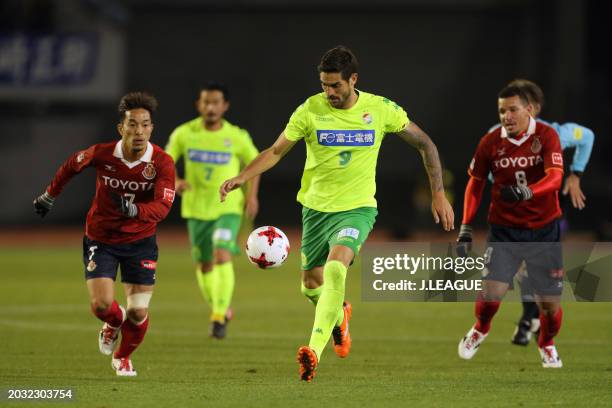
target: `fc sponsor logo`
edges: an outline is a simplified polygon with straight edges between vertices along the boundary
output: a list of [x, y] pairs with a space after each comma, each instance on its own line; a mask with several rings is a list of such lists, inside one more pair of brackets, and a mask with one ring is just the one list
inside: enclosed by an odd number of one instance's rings
[[375, 139], [375, 130], [317, 130], [317, 139], [319, 144], [323, 146], [370, 146], [374, 145]]
[[555, 165], [563, 166], [563, 160], [562, 155], [561, 153], [555, 152], [556, 153], [552, 153], [552, 163]]

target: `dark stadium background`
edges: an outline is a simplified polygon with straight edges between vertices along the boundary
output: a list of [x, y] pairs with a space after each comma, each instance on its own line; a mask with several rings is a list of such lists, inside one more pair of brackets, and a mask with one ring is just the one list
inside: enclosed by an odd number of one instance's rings
[[[353, 49], [361, 63], [358, 88], [389, 97], [406, 109], [410, 118], [427, 131], [436, 143], [446, 169], [449, 193], [453, 196], [456, 216], [460, 221], [467, 166], [480, 137], [496, 120], [496, 93], [509, 80], [522, 76], [540, 84], [548, 98], [542, 117], [551, 121], [575, 121], [594, 130], [596, 137], [592, 157], [581, 184], [587, 196], [587, 209], [568, 213], [573, 229], [595, 233], [594, 239], [610, 239], [611, 166], [610, 115], [612, 111], [612, 65], [606, 55], [611, 34], [603, 1], [451, 0], [309, 1], [254, 0], [246, 2], [231, 0], [153, 0], [99, 1], [8, 0], [0, 3], [0, 35], [87, 32], [111, 34], [116, 60], [97, 61], [96, 69], [108, 69], [116, 74], [111, 84], [100, 83], [97, 90], [76, 95], [68, 86], [60, 93], [48, 94], [35, 87], [26, 92], [0, 75], [0, 183], [3, 193], [0, 202], [0, 226], [9, 230], [26, 225], [40, 225], [31, 208], [31, 200], [42, 192], [59, 165], [73, 152], [89, 145], [116, 138], [116, 105], [122, 93], [132, 90], [148, 90], [161, 101], [152, 141], [164, 147], [172, 128], [196, 116], [193, 105], [199, 85], [211, 79], [225, 82], [231, 89], [232, 106], [227, 119], [249, 130], [260, 150], [273, 142], [283, 128], [291, 112], [307, 97], [320, 91], [316, 66], [323, 51], [341, 43]], [[413, 149], [391, 136], [383, 143], [378, 169], [379, 228], [390, 228], [399, 239], [418, 229], [434, 229], [428, 209], [426, 178], [418, 155]], [[299, 225], [301, 208], [294, 202], [303, 165], [305, 146], [300, 143], [278, 166], [263, 177], [260, 196], [261, 209], [257, 224]], [[43, 224], [81, 226], [94, 191], [92, 170], [73, 180]], [[177, 204], [167, 223], [181, 224]], [[479, 227], [484, 228], [485, 210], [480, 210]]]

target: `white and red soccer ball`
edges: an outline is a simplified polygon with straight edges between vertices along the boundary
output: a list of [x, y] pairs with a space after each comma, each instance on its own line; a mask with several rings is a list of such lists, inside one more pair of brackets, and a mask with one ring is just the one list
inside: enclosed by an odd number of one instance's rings
[[262, 269], [275, 268], [281, 266], [287, 259], [290, 249], [290, 244], [288, 239], [284, 233], [278, 228], [271, 226], [263, 226], [254, 230], [248, 237], [246, 245], [246, 253], [250, 262]]

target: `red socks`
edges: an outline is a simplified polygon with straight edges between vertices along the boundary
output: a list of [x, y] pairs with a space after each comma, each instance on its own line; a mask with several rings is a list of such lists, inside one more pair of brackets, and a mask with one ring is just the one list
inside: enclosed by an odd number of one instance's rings
[[123, 315], [118, 303], [115, 299], [112, 304], [105, 310], [101, 312], [92, 307], [92, 311], [98, 318], [114, 328], [120, 327], [123, 321]]
[[[554, 344], [553, 338], [558, 334], [561, 326], [563, 313], [562, 308], [560, 308], [554, 315], [550, 315], [544, 312], [540, 313], [540, 324], [541, 322], [540, 334], [538, 340], [538, 345], [540, 348], [550, 346]], [[492, 319], [498, 310], [500, 305], [500, 301], [485, 301], [479, 296], [475, 304], [475, 313], [477, 320], [475, 325], [475, 329], [484, 334], [488, 333], [490, 329]]]
[[475, 325], [475, 329], [483, 334], [487, 334], [490, 330], [491, 324], [492, 319], [498, 310], [500, 305], [500, 301], [484, 301], [480, 295], [479, 295], [476, 301], [475, 306], [475, 314], [477, 321]]
[[121, 342], [115, 354], [115, 358], [129, 357], [130, 355], [142, 342], [148, 327], [149, 319], [148, 315], [140, 324], [133, 323], [130, 319], [123, 320], [123, 314], [116, 300], [105, 310], [100, 312], [93, 308], [92, 309], [93, 313], [100, 319], [112, 327], [117, 328], [121, 327]]
[[538, 340], [538, 346], [541, 348], [549, 346], [554, 345], [554, 338], [558, 333], [560, 329], [562, 321], [563, 312], [561, 308], [553, 315], [549, 315], [544, 312], [540, 313], [540, 321], [541, 325], [540, 330], [540, 334]]
[[148, 327], [149, 317], [147, 316], [144, 321], [138, 324], [134, 323], [129, 319], [126, 320], [121, 327], [121, 342], [117, 350], [114, 355], [115, 358], [120, 358], [129, 357], [131, 354], [142, 342]]

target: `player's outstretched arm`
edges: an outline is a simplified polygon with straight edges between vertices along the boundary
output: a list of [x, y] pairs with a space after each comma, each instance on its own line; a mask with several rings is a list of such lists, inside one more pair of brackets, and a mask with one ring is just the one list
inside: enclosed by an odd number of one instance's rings
[[403, 130], [398, 133], [401, 138], [419, 151], [423, 159], [423, 162], [428, 175], [432, 194], [432, 213], [436, 223], [442, 222], [443, 229], [447, 231], [454, 229], [454, 213], [452, 207], [445, 196], [442, 177], [442, 169], [437, 149], [431, 138], [414, 123], [410, 122]]
[[57, 171], [52, 181], [42, 194], [33, 200], [33, 204], [35, 213], [43, 217], [50, 211], [53, 206], [55, 198], [61, 193], [64, 187], [73, 177], [91, 164], [94, 158], [96, 144], [85, 150], [79, 151], [70, 156], [60, 167]]
[[250, 180], [248, 184], [248, 188], [245, 199], [245, 214], [249, 220], [254, 220], [258, 212], [259, 208], [258, 193], [261, 176], [259, 175], [254, 177]]
[[226, 196], [232, 191], [240, 187], [246, 182], [270, 169], [277, 164], [286, 153], [294, 146], [296, 142], [288, 140], [283, 131], [273, 145], [259, 154], [252, 162], [243, 169], [239, 175], [224, 182], [220, 188], [220, 198], [221, 202], [225, 201]]

